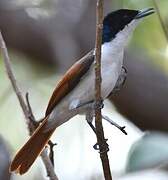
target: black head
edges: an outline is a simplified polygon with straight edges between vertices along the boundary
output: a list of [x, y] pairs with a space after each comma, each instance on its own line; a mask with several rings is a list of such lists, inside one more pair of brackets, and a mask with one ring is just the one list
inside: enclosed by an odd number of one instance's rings
[[127, 25], [135, 18], [139, 11], [133, 10], [123, 9], [122, 9], [112, 12], [105, 17], [103, 23], [103, 36], [102, 43], [111, 41], [116, 35], [119, 31], [123, 30], [126, 25]]
[[141, 11], [136, 10], [122, 9], [112, 12], [105, 17], [103, 23], [103, 36], [102, 43], [106, 42], [110, 42], [114, 37], [115, 39], [116, 34], [120, 31], [124, 29], [131, 21], [135, 19], [139, 19], [146, 16], [151, 14], [155, 12], [154, 11], [153, 8], [149, 8]]

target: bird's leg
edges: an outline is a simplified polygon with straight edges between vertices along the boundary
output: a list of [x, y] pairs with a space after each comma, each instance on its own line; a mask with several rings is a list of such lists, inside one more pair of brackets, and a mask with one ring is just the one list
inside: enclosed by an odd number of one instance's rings
[[98, 102], [94, 101], [94, 108], [93, 106], [94, 110], [97, 109], [102, 109], [104, 107], [103, 100], [99, 100], [101, 101], [96, 101]]
[[[94, 117], [94, 113], [93, 109], [89, 111], [87, 111], [86, 116], [86, 118], [87, 122], [95, 134], [96, 136], [96, 129], [92, 123]], [[100, 150], [99, 145], [97, 142], [93, 147], [95, 150]], [[106, 143], [108, 139], [105, 139], [105, 146], [107, 146], [107, 152], [109, 150], [108, 145], [107, 143]], [[104, 152], [99, 152], [102, 153]]]
[[115, 94], [117, 92], [124, 86], [127, 76], [127, 71], [125, 67], [123, 66], [121, 70], [121, 74], [120, 74], [116, 84], [114, 88], [111, 93], [111, 94]]
[[96, 129], [92, 123], [92, 122], [87, 121], [87, 122], [95, 134], [96, 134]]
[[126, 135], [127, 135], [127, 132], [125, 130], [125, 126], [121, 126], [119, 125], [108, 117], [109, 116], [102, 115], [102, 118], [108, 122], [112, 125], [119, 129], [120, 130]]
[[[95, 106], [94, 101], [88, 101], [90, 102], [86, 102], [79, 105], [78, 106], [77, 108], [80, 108], [86, 106], [86, 118], [87, 122], [95, 134], [96, 134], [96, 129], [92, 123], [95, 115], [94, 109], [95, 111]], [[108, 122], [112, 125], [116, 127], [120, 130], [126, 135], [127, 135], [127, 132], [125, 130], [125, 126], [121, 126], [119, 125], [115, 122], [109, 118], [109, 117], [102, 114], [102, 119], [106, 120]]]
[[88, 110], [86, 113], [86, 118], [87, 122], [95, 134], [96, 134], [96, 129], [92, 123], [93, 121], [94, 116], [93, 115], [93, 111], [92, 110]]
[[[87, 103], [83, 103], [82, 106], [88, 104], [92, 103], [94, 105], [89, 109], [87, 110], [86, 114], [86, 118], [87, 122], [95, 134], [96, 134], [96, 129], [93, 124], [92, 121], [93, 123], [93, 119], [95, 115], [94, 109], [95, 110], [97, 108], [103, 108], [104, 104], [103, 105], [103, 101], [96, 103], [94, 102], [96, 101], [90, 101]], [[81, 108], [81, 105], [80, 106]]]
[[76, 109], [81, 108], [86, 106], [86, 118], [87, 122], [95, 134], [96, 134], [96, 129], [92, 123], [93, 121], [94, 115], [94, 111], [95, 105], [93, 100], [91, 101], [85, 102], [80, 104], [75, 108], [78, 108]]
[[[89, 110], [88, 110], [86, 114], [86, 118], [87, 122], [95, 134], [96, 136], [96, 129], [92, 123], [93, 121], [93, 116], [94, 118], [93, 113], [93, 111]], [[93, 147], [95, 150], [99, 150], [99, 146], [97, 142]]]

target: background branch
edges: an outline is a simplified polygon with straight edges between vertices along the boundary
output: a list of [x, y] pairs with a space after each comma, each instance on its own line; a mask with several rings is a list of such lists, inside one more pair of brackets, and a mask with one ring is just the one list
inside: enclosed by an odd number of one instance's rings
[[95, 67], [95, 102], [96, 106], [95, 113], [95, 121], [96, 129], [97, 141], [99, 145], [100, 155], [101, 160], [103, 168], [104, 176], [106, 180], [112, 180], [112, 179], [109, 162], [107, 152], [109, 150], [108, 145], [104, 137], [104, 133], [102, 123], [101, 106], [102, 102], [101, 93], [101, 51], [102, 37], [103, 19], [103, 0], [97, 0], [96, 12], [97, 16], [96, 25], [96, 33], [95, 52], [95, 62], [96, 60]]
[[[25, 102], [22, 94], [17, 84], [14, 74], [13, 74], [10, 62], [10, 60], [6, 46], [6, 45], [3, 39], [1, 32], [0, 33], [0, 48], [1, 48], [4, 61], [7, 74], [10, 80], [14, 91], [17, 96], [18, 99], [20, 103], [20, 105], [25, 116], [26, 122], [28, 125], [28, 129], [30, 134], [32, 134], [32, 133], [36, 128], [31, 118], [35, 116], [32, 115], [32, 111], [29, 105], [28, 107]], [[51, 179], [49, 180], [58, 180], [58, 179], [54, 171], [54, 168], [47, 154], [46, 149], [41, 153], [41, 156], [46, 169], [48, 177]], [[34, 121], [36, 120], [34, 119], [33, 119]]]

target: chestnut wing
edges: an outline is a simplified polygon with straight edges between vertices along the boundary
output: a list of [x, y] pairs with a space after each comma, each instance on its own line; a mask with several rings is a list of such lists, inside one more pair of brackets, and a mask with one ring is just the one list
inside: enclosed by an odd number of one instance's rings
[[85, 56], [74, 64], [64, 75], [62, 79], [60, 80], [55, 89], [49, 101], [45, 116], [48, 116], [52, 111], [57, 104], [69, 93], [75, 88], [80, 81], [83, 76], [87, 73], [90, 67], [94, 61], [93, 51], [91, 51]]

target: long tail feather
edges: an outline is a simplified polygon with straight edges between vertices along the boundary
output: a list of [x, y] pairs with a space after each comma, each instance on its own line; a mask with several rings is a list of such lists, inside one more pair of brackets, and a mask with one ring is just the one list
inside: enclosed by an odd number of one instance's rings
[[46, 118], [26, 143], [19, 151], [16, 155], [12, 162], [10, 167], [10, 171], [16, 171], [16, 173], [23, 174], [28, 171], [28, 170], [31, 166], [35, 160], [41, 152], [45, 146], [48, 142], [55, 129], [55, 128], [52, 129], [47, 131], [45, 130], [47, 126], [47, 118]]

